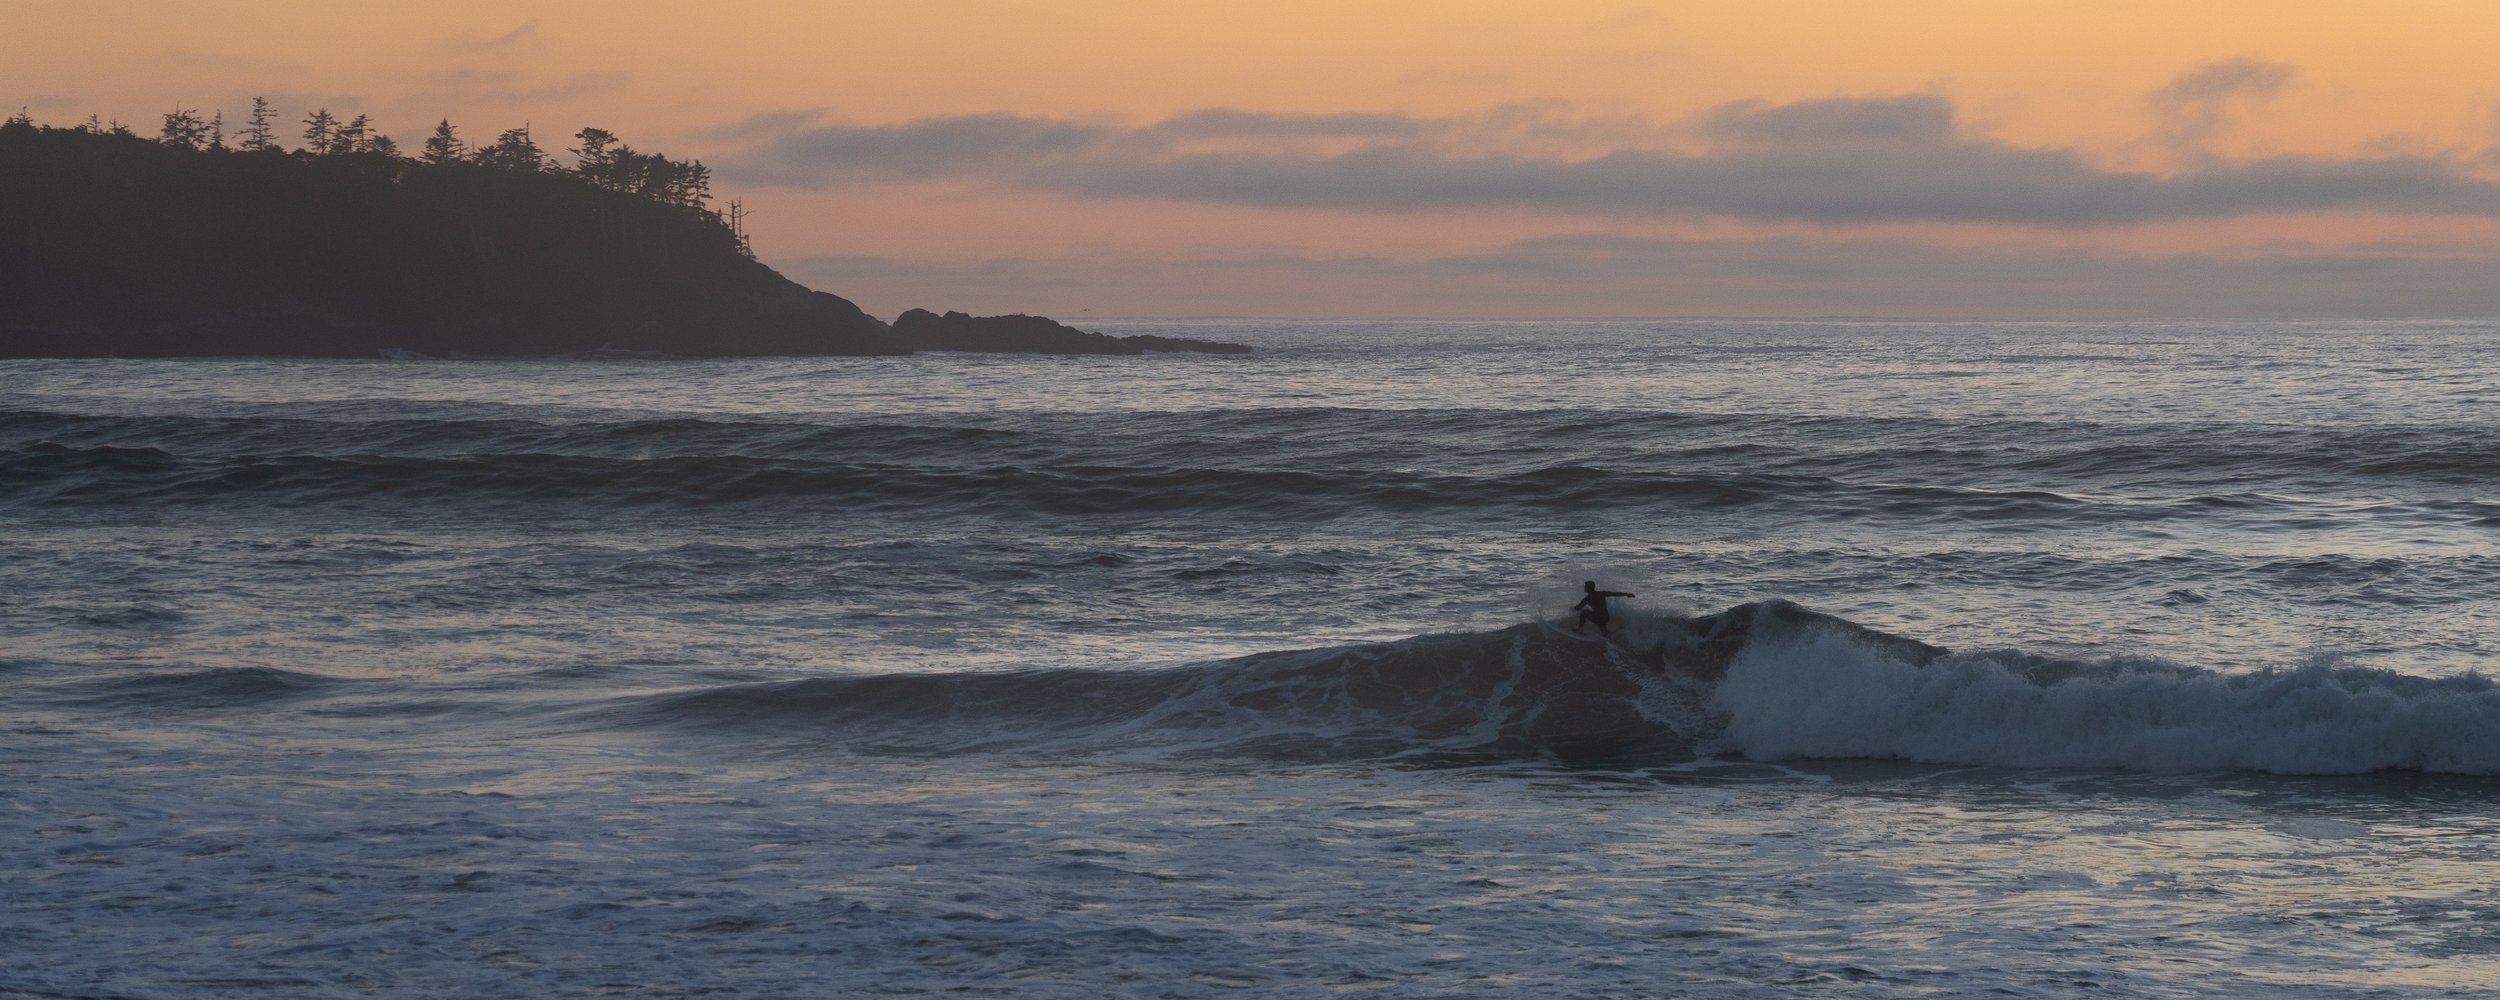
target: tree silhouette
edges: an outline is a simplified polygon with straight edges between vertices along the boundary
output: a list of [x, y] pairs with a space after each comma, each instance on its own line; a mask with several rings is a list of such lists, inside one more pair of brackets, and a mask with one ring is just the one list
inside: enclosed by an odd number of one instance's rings
[[464, 159], [463, 148], [465, 144], [460, 140], [453, 125], [446, 118], [441, 120], [433, 134], [423, 145], [422, 160], [427, 163], [438, 166]]
[[248, 125], [241, 134], [240, 149], [249, 152], [261, 152], [277, 148], [272, 121], [274, 109], [266, 99], [256, 96], [253, 100], [253, 106]]
[[330, 152], [341, 155], [368, 152], [371, 130], [368, 115], [360, 113], [351, 120], [339, 126], [333, 135]]
[[755, 258], [749, 234], [745, 226], [745, 220], [754, 214], [744, 208], [742, 202], [733, 199], [730, 203], [724, 217], [734, 239], [737, 252], [750, 259]]
[[501, 132], [494, 144], [478, 151], [474, 160], [481, 165], [524, 172], [537, 172], [546, 166], [546, 154], [534, 143], [528, 125]]
[[207, 142], [205, 148], [221, 152], [227, 150], [222, 110], [221, 108], [207, 125]]
[[178, 106], [175, 110], [163, 116], [163, 124], [159, 139], [162, 143], [193, 149], [206, 147], [209, 125], [197, 116], [196, 109], [185, 109]]
[[366, 152], [395, 159], [401, 155], [394, 140], [388, 134], [380, 134], [369, 140], [366, 146]]
[[575, 134], [581, 145], [571, 150], [577, 157], [576, 174], [603, 186], [614, 188], [607, 175], [615, 157], [611, 148], [618, 145], [618, 138], [609, 131], [594, 127], [586, 127]]
[[703, 209], [710, 196], [710, 169], [699, 161], [672, 161], [655, 157], [666, 167], [665, 176], [654, 196], [663, 202], [695, 209]]
[[306, 127], [302, 135], [306, 143], [305, 150], [316, 155], [326, 154], [332, 151], [337, 140], [339, 125], [337, 119], [323, 107], [303, 121]]
[[578, 158], [573, 174], [605, 189], [634, 193], [661, 203], [703, 210], [709, 197], [710, 169], [697, 161], [673, 161], [662, 155], [642, 153], [625, 144], [607, 130], [587, 126], [575, 135], [582, 145], [571, 150]]

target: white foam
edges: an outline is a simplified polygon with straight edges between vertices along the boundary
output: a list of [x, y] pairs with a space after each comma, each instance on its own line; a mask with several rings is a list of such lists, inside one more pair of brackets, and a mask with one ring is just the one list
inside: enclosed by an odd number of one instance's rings
[[2167, 772], [2237, 769], [2296, 774], [2339, 774], [2395, 769], [2464, 774], [2500, 774], [2500, 689], [2481, 677], [2423, 678], [2376, 670], [2319, 665], [2238, 675], [2160, 664], [2108, 662], [2083, 671], [2030, 671], [1985, 657], [1950, 657], [1922, 667], [1887, 658], [1839, 637], [1811, 635], [1775, 641], [1758, 640], [1737, 657], [1711, 703], [1727, 719], [1717, 748], [1757, 759], [1874, 758], [2024, 767], [2105, 767]]

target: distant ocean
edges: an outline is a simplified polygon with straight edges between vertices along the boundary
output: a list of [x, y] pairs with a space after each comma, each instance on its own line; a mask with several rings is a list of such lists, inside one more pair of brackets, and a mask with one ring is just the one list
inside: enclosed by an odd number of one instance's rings
[[[2500, 610], [2500, 323], [1378, 322], [1220, 321], [1098, 323], [1093, 329], [1249, 342], [1252, 356], [507, 361], [0, 361], [0, 997], [501, 996], [1533, 997], [2469, 996], [2500, 981]], [[1766, 601], [1814, 612], [1748, 633], [1719, 678], [1678, 670], [1681, 620]], [[1625, 592], [1609, 643], [1569, 632], [1582, 582]], [[1949, 650], [1919, 664], [1814, 614]]]

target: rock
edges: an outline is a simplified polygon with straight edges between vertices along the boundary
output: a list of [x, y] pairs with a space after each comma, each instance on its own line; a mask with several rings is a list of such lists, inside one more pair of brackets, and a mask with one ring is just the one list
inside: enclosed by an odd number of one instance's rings
[[1017, 353], [1135, 355], [1151, 351], [1243, 354], [1252, 351], [1247, 345], [1149, 335], [1115, 336], [1078, 330], [1044, 317], [1017, 314], [979, 318], [954, 310], [941, 315], [915, 308], [899, 316], [891, 327], [897, 340], [912, 350]]

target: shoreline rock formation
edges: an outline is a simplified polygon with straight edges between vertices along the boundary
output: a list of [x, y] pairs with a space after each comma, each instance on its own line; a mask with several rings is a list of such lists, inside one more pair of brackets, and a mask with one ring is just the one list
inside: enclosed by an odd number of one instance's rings
[[1248, 354], [1252, 349], [1244, 345], [1204, 340], [1146, 335], [1116, 336], [1080, 330], [1044, 317], [1016, 314], [978, 318], [955, 310], [940, 314], [917, 308], [900, 315], [891, 326], [895, 337], [911, 350], [1117, 355], [1133, 355], [1151, 352], [1186, 352], [1224, 354]]

